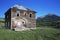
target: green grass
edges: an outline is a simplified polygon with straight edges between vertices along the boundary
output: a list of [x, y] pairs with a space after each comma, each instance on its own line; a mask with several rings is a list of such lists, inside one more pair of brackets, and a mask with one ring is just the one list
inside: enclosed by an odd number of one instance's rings
[[6, 29], [0, 29], [0, 40], [60, 40], [60, 30], [52, 28], [37, 28], [36, 30], [26, 31], [18, 32]]
[[5, 21], [4, 18], [0, 18], [0, 21]]
[[2, 18], [0, 18], [0, 40], [60, 40], [60, 30], [58, 29], [51, 28], [43, 27], [39, 27], [35, 30], [27, 31], [18, 32], [6, 29], [3, 29], [3, 27], [5, 23], [4, 24], [4, 19]]
[[2, 27], [3, 29], [5, 25], [5, 21], [4, 18], [0, 18], [0, 30]]

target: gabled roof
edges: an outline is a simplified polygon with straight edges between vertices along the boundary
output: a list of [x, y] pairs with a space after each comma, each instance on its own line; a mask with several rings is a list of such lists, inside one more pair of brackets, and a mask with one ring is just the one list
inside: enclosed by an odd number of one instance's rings
[[[29, 8], [26, 8], [23, 6], [22, 5], [15, 5], [11, 7], [12, 8], [16, 7], [17, 9], [19, 9], [19, 10], [28, 10], [28, 11], [33, 11], [33, 10], [29, 9]], [[35, 12], [35, 11], [34, 11]]]
[[18, 9], [23, 10], [27, 10], [24, 6], [20, 5], [15, 5], [10, 8], [16, 7]]

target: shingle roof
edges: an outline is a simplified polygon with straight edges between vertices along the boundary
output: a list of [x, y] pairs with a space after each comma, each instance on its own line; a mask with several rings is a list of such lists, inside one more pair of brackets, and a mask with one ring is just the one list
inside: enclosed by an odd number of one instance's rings
[[15, 5], [11, 7], [11, 8], [15, 7], [21, 10], [27, 10], [24, 6], [20, 5]]
[[[19, 5], [15, 5], [10, 8], [16, 7], [17, 9], [24, 10], [32, 11], [34, 10], [32, 10], [28, 8], [23, 7], [25, 6]], [[35, 12], [36, 11], [34, 11], [34, 12]]]

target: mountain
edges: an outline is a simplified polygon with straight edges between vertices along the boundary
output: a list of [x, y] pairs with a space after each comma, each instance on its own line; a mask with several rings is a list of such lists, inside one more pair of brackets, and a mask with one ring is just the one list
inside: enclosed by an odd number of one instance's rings
[[58, 21], [60, 24], [60, 16], [58, 16], [54, 14], [47, 14], [49, 15], [45, 15], [44, 17], [38, 17], [36, 21], [37, 21], [37, 25], [39, 25], [42, 26], [40, 25], [47, 26], [56, 26], [57, 23], [58, 25]]
[[42, 20], [46, 22], [47, 20], [47, 22], [56, 21], [60, 21], [60, 17], [56, 15], [52, 14], [49, 14], [41, 18], [40, 16], [40, 18], [41, 22]]

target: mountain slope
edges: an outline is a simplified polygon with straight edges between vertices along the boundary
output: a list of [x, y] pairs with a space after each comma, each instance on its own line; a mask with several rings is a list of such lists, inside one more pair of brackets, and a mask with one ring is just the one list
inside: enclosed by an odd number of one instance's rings
[[37, 25], [41, 26], [39, 25], [48, 26], [57, 26], [55, 25], [59, 23], [60, 25], [60, 17], [56, 15], [52, 14], [49, 14], [47, 15], [46, 16], [37, 18]]

